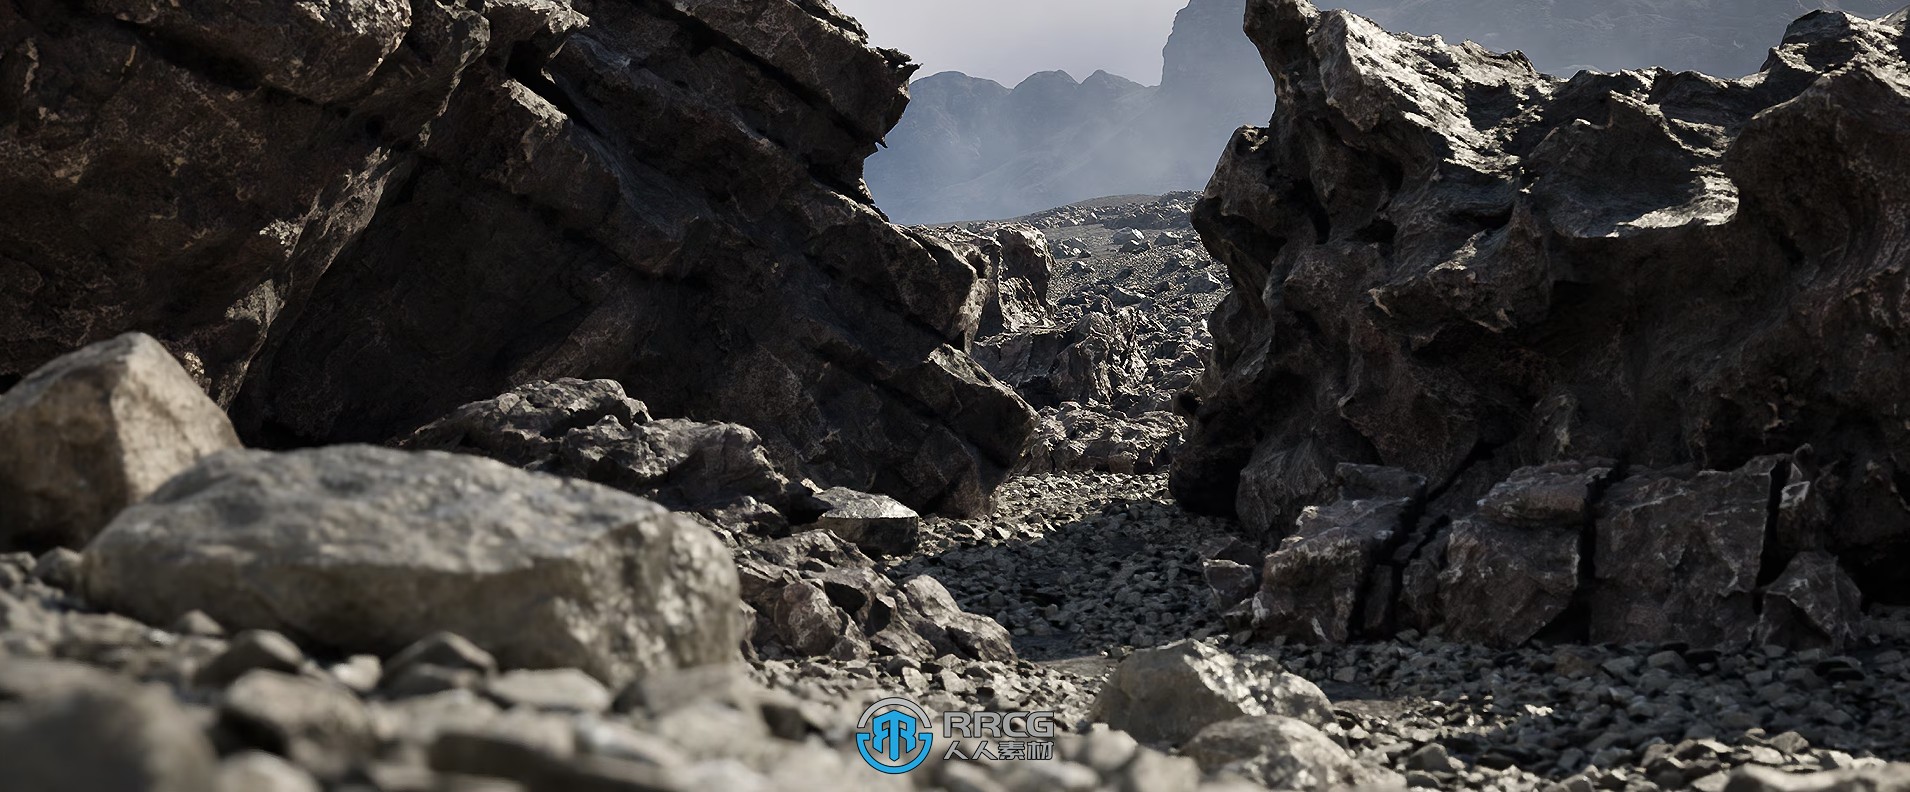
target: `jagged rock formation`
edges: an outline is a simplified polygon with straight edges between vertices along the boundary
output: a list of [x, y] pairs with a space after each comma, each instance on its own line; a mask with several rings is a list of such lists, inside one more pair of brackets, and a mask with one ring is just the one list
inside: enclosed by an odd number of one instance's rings
[[1007, 218], [1098, 196], [1157, 193], [1198, 188], [1211, 175], [1214, 157], [1235, 127], [1264, 121], [1272, 107], [1272, 88], [1257, 65], [1253, 47], [1239, 30], [1245, 0], [1192, 0], [1179, 14], [1163, 53], [1165, 64], [1158, 88], [1099, 71], [1081, 80], [1058, 70], [1032, 75], [1011, 90], [993, 81], [948, 71], [913, 82], [911, 108], [868, 165], [869, 185], [881, 207], [901, 223], [931, 223]]
[[1442, 36], [1452, 43], [1468, 39], [1495, 51], [1522, 51], [1546, 73], [1570, 74], [1586, 68], [1610, 70], [1654, 66], [1734, 78], [1758, 70], [1768, 54], [1767, 45], [1790, 21], [1812, 10], [1842, 10], [1872, 18], [1890, 13], [1904, 5], [1896, 0], [1556, 0], [1542, 4], [1515, 0], [1349, 0], [1339, 3], [1321, 3], [1322, 7], [1342, 7], [1372, 19], [1387, 29]]
[[[1222, 286], [1210, 271], [1219, 267], [1196, 251], [1187, 214], [1191, 195], [1183, 194], [1119, 203], [1110, 200], [1048, 210], [1007, 224], [977, 223], [958, 228], [924, 229], [954, 242], [974, 245], [988, 257], [990, 276], [982, 332], [970, 350], [978, 362], [1040, 410], [1040, 420], [1019, 468], [1021, 472], [1085, 471], [1148, 472], [1165, 469], [1180, 441], [1186, 421], [1172, 412], [1175, 395], [1195, 382], [1210, 342], [1201, 318], [1218, 300]], [[1053, 258], [1057, 249], [1070, 259], [1064, 266]], [[1055, 245], [1047, 235], [1066, 235]]]
[[661, 415], [748, 425], [783, 469], [897, 497], [916, 509], [975, 512], [1021, 451], [1033, 413], [959, 351], [974, 333], [981, 297], [976, 255], [885, 224], [861, 185], [862, 162], [903, 111], [904, 56], [868, 48], [861, 28], [823, 3], [616, 3], [495, 0], [468, 6], [350, 0], [317, 17], [290, 10], [183, 9], [134, 0], [87, 5], [34, 4], [0, 7], [0, 274], [0, 387], [67, 350], [137, 327], [173, 349], [252, 442], [279, 445], [391, 439], [462, 405], [525, 383], [568, 376], [616, 379]]
[[[1194, 216], [1206, 244], [1228, 267], [1236, 286], [1215, 317], [1215, 364], [1200, 388], [1195, 430], [1176, 460], [1174, 491], [1190, 507], [1239, 513], [1248, 531], [1274, 549], [1252, 617], [1261, 633], [1331, 640], [1443, 622], [1472, 638], [1514, 644], [1552, 627], [1597, 641], [1660, 641], [1735, 647], [1784, 632], [1805, 602], [1810, 643], [1835, 644], [1848, 629], [1851, 579], [1804, 552], [1830, 552], [1869, 598], [1909, 599], [1910, 507], [1905, 506], [1905, 357], [1894, 349], [1903, 290], [1905, 112], [1910, 112], [1904, 14], [1876, 22], [1832, 11], [1797, 20], [1764, 72], [1739, 81], [1657, 71], [1545, 78], [1520, 57], [1387, 32], [1364, 18], [1294, 0], [1254, 0], [1247, 21], [1280, 90], [1273, 127], [1241, 131]], [[1351, 491], [1345, 463], [1384, 465], [1427, 481], [1426, 496]]]

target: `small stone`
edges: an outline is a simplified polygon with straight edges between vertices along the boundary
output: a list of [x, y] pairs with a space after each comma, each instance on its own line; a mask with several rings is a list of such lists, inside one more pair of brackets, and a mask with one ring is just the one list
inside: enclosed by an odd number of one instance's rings
[[355, 655], [343, 662], [332, 665], [327, 670], [330, 675], [343, 686], [359, 695], [366, 695], [377, 689], [382, 679], [382, 667], [377, 657], [372, 655]]
[[588, 713], [601, 713], [608, 710], [613, 700], [613, 694], [593, 677], [575, 669], [525, 670], [508, 672], [490, 681], [485, 687], [486, 693], [507, 707], [523, 706], [546, 710], [559, 710]]
[[321, 788], [317, 781], [307, 772], [274, 755], [251, 749], [224, 759], [217, 772], [217, 792], [320, 792]]
[[80, 572], [83, 559], [79, 553], [67, 548], [56, 548], [41, 555], [33, 569], [34, 577], [49, 586], [68, 592], [78, 591], [80, 584]]
[[438, 632], [419, 640], [390, 658], [386, 664], [388, 677], [399, 677], [413, 665], [424, 664], [455, 670], [466, 670], [489, 676], [497, 670], [497, 663], [492, 655], [461, 636], [446, 632]]
[[180, 616], [172, 625], [171, 632], [179, 635], [209, 638], [224, 638], [227, 633], [219, 623], [203, 611], [194, 610]]
[[1437, 743], [1432, 743], [1422, 747], [1407, 757], [1406, 765], [1409, 769], [1430, 772], [1450, 772], [1456, 769], [1444, 745]]
[[243, 736], [255, 747], [282, 755], [325, 776], [337, 774], [377, 746], [377, 729], [369, 712], [349, 691], [329, 683], [267, 670], [255, 670], [240, 678], [226, 690], [219, 710], [221, 723], [232, 733]]
[[298, 646], [281, 634], [266, 630], [252, 630], [241, 633], [229, 645], [225, 651], [201, 668], [194, 677], [194, 684], [203, 687], [222, 687], [252, 671], [261, 670], [292, 674], [297, 673], [304, 664], [305, 656]]

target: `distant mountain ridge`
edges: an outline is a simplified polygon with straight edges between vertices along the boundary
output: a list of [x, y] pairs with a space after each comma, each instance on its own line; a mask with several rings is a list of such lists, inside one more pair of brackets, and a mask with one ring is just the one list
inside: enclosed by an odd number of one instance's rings
[[1273, 86], [1255, 48], [1240, 30], [1246, 0], [1195, 0], [1179, 13], [1167, 46], [1161, 86], [1147, 86], [1100, 70], [1080, 81], [1063, 71], [1038, 72], [1011, 89], [993, 81], [954, 72], [939, 73], [913, 82], [911, 108], [887, 140], [887, 148], [867, 161], [867, 179], [879, 205], [898, 222], [919, 223], [1011, 217], [1088, 198], [1120, 193], [1153, 194], [1203, 185], [1223, 144], [1239, 125], [1264, 122], [1272, 113]]
[[[898, 223], [932, 223], [1012, 217], [1101, 195], [1154, 193], [1203, 188], [1228, 137], [1240, 125], [1264, 123], [1273, 111], [1273, 88], [1257, 50], [1241, 30], [1247, 0], [1193, 0], [1179, 14], [1165, 47], [1160, 85], [1148, 86], [1098, 70], [1083, 81], [1059, 71], [1034, 74], [1013, 88], [957, 72], [942, 72], [913, 82], [909, 110], [866, 166], [866, 179], [879, 205]], [[1492, 49], [1524, 51], [1542, 71], [1566, 75], [1585, 67], [1609, 70], [1655, 65], [1733, 78], [1757, 70], [1768, 53], [1767, 45], [1796, 17], [1828, 7], [1874, 18], [1901, 8], [1903, 0], [1351, 0], [1338, 4], [1392, 29], [1476, 41]]]

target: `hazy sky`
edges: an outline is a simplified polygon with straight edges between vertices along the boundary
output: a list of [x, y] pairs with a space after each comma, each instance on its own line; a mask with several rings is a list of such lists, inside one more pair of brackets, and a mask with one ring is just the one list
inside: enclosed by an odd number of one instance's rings
[[1011, 87], [1033, 72], [1062, 69], [1081, 80], [1099, 68], [1148, 85], [1158, 84], [1161, 70], [1160, 52], [1172, 27], [1173, 18], [1188, 0], [832, 0], [839, 9], [859, 19], [869, 31], [875, 45], [902, 49], [924, 65], [917, 77], [952, 70], [995, 80]]

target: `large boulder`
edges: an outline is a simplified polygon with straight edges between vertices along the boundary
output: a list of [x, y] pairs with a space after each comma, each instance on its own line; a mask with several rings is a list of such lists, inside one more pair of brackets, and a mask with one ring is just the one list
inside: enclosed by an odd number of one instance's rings
[[83, 546], [118, 514], [206, 455], [240, 446], [229, 420], [164, 348], [147, 335], [133, 333], [96, 344], [50, 362], [0, 396], [0, 550]]
[[[1523, 56], [1384, 31], [1370, 20], [1300, 0], [1251, 0], [1245, 22], [1279, 88], [1271, 128], [1242, 130], [1229, 145], [1194, 217], [1206, 245], [1229, 270], [1234, 286], [1214, 318], [1214, 363], [1192, 397], [1194, 427], [1175, 459], [1173, 492], [1192, 509], [1240, 513], [1250, 534], [1275, 537], [1306, 508], [1333, 502], [1331, 470], [1343, 461], [1401, 467], [1440, 485], [1428, 516], [1458, 520], [1478, 512], [1477, 501], [1518, 469], [1595, 458], [1624, 459], [1641, 482], [1612, 484], [1600, 536], [1656, 537], [1631, 559], [1628, 547], [1595, 547], [1607, 626], [1646, 591], [1672, 595], [1660, 575], [1679, 549], [1726, 541], [1672, 600], [1719, 621], [1671, 627], [1664, 612], [1622, 632], [1628, 640], [1739, 641], [1757, 621], [1756, 581], [1775, 579], [1800, 549], [1832, 553], [1869, 597], [1910, 598], [1899, 570], [1910, 561], [1910, 509], [1902, 495], [1910, 437], [1910, 362], [1892, 343], [1905, 307], [1900, 245], [1910, 213], [1910, 129], [1896, 121], [1910, 111], [1903, 16], [1874, 21], [1831, 10], [1795, 22], [1762, 73], [1736, 81], [1655, 70], [1554, 79], [1537, 73]], [[1731, 472], [1810, 445], [1813, 464], [1757, 476]], [[1696, 511], [1649, 502], [1651, 487], [1731, 512], [1680, 527]], [[1570, 553], [1551, 541], [1541, 565], [1560, 575]], [[1713, 492], [1713, 478], [1744, 475], [1743, 492]], [[1783, 545], [1763, 554], [1764, 525], [1783, 527]], [[1778, 497], [1798, 482], [1810, 483], [1811, 497]], [[1471, 530], [1454, 535], [1464, 553], [1479, 543]], [[1619, 577], [1651, 586], [1628, 596]]]
[[735, 569], [722, 545], [706, 530], [647, 501], [597, 485], [524, 472], [487, 459], [439, 453], [412, 453], [362, 446], [340, 446], [292, 453], [230, 452], [211, 457], [124, 513], [86, 548], [83, 576], [88, 600], [154, 624], [167, 624], [198, 609], [229, 629], [273, 629], [311, 646], [388, 656], [440, 630], [461, 634], [511, 667], [575, 667], [616, 686], [652, 670], [733, 660], [742, 636]]
[[861, 27], [822, 3], [615, 3], [503, 0], [459, 3], [338, 0], [292, 11], [225, 2], [186, 10], [144, 0], [0, 7], [0, 242], [0, 386], [61, 353], [137, 328], [171, 347], [255, 445], [285, 446], [394, 439], [456, 408], [530, 382], [571, 376], [616, 379], [660, 414], [750, 427], [785, 472], [892, 496], [921, 511], [980, 514], [1033, 428], [1033, 411], [963, 353], [980, 320], [985, 258], [977, 249], [890, 226], [862, 186], [862, 163], [902, 114], [911, 67], [904, 54], [871, 48]]

